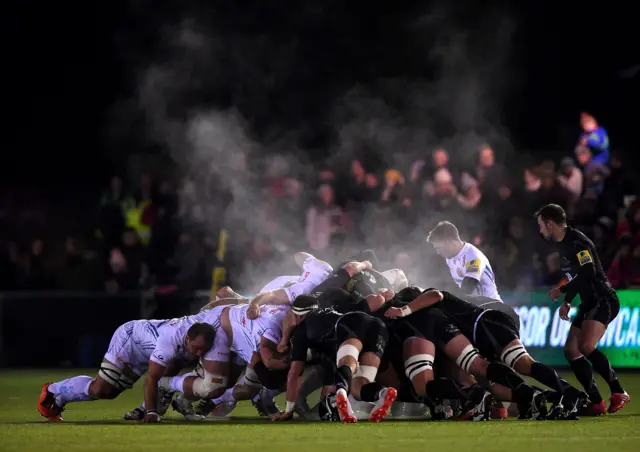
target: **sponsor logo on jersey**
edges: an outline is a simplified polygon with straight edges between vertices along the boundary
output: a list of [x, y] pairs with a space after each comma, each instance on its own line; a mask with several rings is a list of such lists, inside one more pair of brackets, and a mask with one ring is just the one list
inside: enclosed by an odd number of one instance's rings
[[579, 264], [582, 266], [586, 264], [594, 262], [588, 250], [584, 250], [579, 252], [578, 252], [576, 256], [577, 256]]
[[471, 259], [466, 265], [466, 272], [469, 273], [479, 273], [480, 269], [480, 260], [478, 259]]
[[300, 278], [299, 282], [301, 282], [305, 281], [310, 274], [310, 272], [306, 271], [305, 271], [303, 275]]

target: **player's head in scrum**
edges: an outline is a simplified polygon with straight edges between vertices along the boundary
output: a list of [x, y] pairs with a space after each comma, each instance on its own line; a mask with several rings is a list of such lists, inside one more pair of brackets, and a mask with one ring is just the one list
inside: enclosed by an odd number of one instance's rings
[[556, 204], [548, 204], [536, 211], [534, 215], [537, 219], [541, 235], [548, 241], [560, 241], [564, 236], [567, 224], [567, 218], [566, 213], [562, 207]]
[[431, 244], [439, 255], [448, 259], [455, 257], [462, 250], [464, 243], [460, 238], [458, 230], [453, 223], [446, 221], [441, 221], [430, 231], [427, 237], [427, 242]]

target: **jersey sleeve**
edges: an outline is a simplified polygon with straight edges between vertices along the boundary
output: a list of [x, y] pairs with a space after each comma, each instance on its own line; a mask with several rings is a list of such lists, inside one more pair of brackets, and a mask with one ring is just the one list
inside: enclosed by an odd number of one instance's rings
[[562, 294], [571, 294], [578, 291], [578, 288], [595, 275], [595, 267], [594, 258], [596, 251], [589, 243], [578, 236], [573, 240], [570, 249], [572, 254], [567, 258], [578, 265], [578, 271], [575, 277], [559, 288]]
[[305, 362], [307, 357], [307, 351], [309, 347], [309, 342], [307, 336], [306, 322], [304, 322], [299, 325], [296, 328], [291, 339], [291, 350], [292, 352], [291, 361], [301, 361]]
[[263, 332], [262, 337], [278, 345], [282, 337], [282, 323], [273, 321], [268, 324]]
[[465, 278], [471, 278], [479, 280], [485, 269], [486, 265], [485, 259], [474, 252], [470, 252], [467, 256], [467, 260], [465, 264], [464, 275]]
[[158, 364], [164, 367], [167, 367], [169, 363], [175, 356], [175, 347], [170, 338], [164, 335], [160, 335], [156, 344], [156, 346], [149, 359], [149, 360]]

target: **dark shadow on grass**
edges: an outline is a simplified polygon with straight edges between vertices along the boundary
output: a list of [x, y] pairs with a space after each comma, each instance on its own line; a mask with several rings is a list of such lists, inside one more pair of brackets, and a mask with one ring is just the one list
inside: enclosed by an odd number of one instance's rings
[[[216, 426], [241, 425], [282, 425], [284, 426], [294, 424], [317, 424], [322, 421], [306, 420], [297, 419], [293, 421], [283, 422], [273, 422], [268, 419], [256, 417], [234, 417], [227, 419], [209, 419], [202, 421], [191, 421], [172, 419], [165, 419], [161, 422], [157, 424], [147, 424], [153, 426], [168, 426], [166, 425], [195, 427], [202, 426]], [[142, 423], [122, 420], [93, 420], [65, 421], [61, 423], [34, 420], [32, 421], [0, 421], [0, 425], [34, 425], [41, 424], [58, 425], [65, 426], [63, 425], [110, 426], [118, 425], [125, 426], [131, 426], [142, 425]], [[418, 423], [431, 422], [425, 419], [391, 419], [384, 421], [384, 424], [397, 423]], [[615, 418], [640, 418], [640, 414], [632, 413], [634, 414], [616, 414]], [[567, 422], [565, 421], [523, 421], [526, 422]], [[584, 417], [583, 420], [597, 420], [594, 418]], [[609, 420], [614, 420], [614, 416], [602, 418]], [[365, 419], [359, 423], [370, 424]], [[514, 419], [507, 422], [519, 422]], [[438, 421], [446, 423], [456, 421]], [[336, 422], [332, 424], [342, 425]], [[568, 421], [571, 422], [581, 422], [579, 421]]]

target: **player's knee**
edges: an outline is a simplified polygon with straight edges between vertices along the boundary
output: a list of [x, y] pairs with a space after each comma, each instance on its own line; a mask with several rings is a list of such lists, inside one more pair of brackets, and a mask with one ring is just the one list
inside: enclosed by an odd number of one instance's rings
[[114, 386], [101, 379], [94, 379], [89, 386], [88, 393], [91, 398], [97, 399], [108, 400], [116, 398], [120, 394], [120, 390]]
[[580, 348], [576, 345], [567, 343], [565, 344], [564, 351], [564, 355], [566, 359], [570, 362], [574, 360], [579, 358], [581, 355]]
[[209, 372], [205, 371], [204, 378], [196, 378], [193, 383], [192, 388], [194, 395], [203, 398], [210, 398], [215, 397], [222, 393], [227, 388], [227, 377]]
[[578, 343], [578, 349], [581, 355], [584, 356], [588, 356], [597, 348], [597, 344], [592, 341], [587, 341], [583, 342]]
[[254, 369], [255, 368], [251, 368], [247, 367], [244, 378], [245, 378], [245, 384], [252, 388], [256, 388], [259, 389], [263, 386], [258, 375]]
[[337, 352], [336, 359], [336, 364], [339, 366], [343, 365], [347, 363], [352, 364], [357, 364], [360, 353], [360, 350], [355, 346], [351, 344], [344, 344], [339, 347]]

